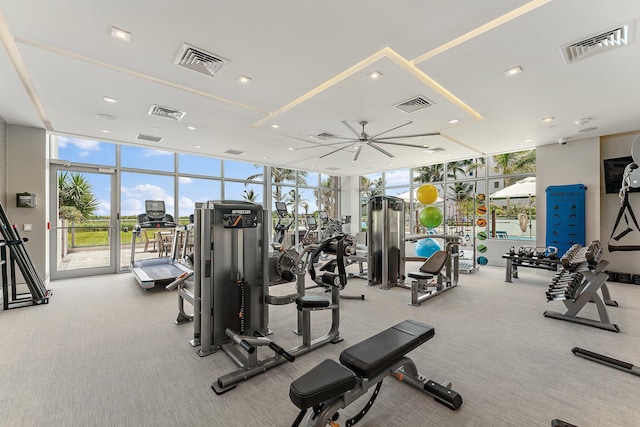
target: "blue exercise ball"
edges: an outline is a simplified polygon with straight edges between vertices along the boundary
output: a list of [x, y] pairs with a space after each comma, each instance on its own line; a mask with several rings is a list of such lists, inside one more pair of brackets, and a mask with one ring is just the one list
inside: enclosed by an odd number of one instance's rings
[[416, 256], [421, 257], [428, 258], [436, 252], [442, 249], [439, 243], [435, 240], [431, 238], [426, 238], [418, 241], [416, 245], [415, 252], [416, 250]]

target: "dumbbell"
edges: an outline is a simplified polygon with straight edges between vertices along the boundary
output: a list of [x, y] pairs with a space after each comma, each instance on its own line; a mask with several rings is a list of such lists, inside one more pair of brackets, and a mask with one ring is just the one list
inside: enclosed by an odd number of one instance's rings
[[509, 255], [511, 256], [515, 256], [516, 254], [516, 250], [514, 246], [510, 246], [509, 249]]

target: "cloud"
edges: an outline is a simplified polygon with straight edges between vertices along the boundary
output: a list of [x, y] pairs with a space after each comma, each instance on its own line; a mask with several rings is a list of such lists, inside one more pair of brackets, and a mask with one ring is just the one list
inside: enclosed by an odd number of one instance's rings
[[144, 149], [141, 154], [140, 157], [146, 158], [150, 157], [165, 156], [172, 156], [175, 154], [172, 152], [168, 151], [164, 151], [152, 149]]
[[144, 204], [145, 200], [163, 200], [165, 204], [166, 213], [173, 214], [174, 208], [174, 197], [167, 194], [166, 190], [158, 186], [150, 184], [140, 184], [130, 188], [122, 186], [121, 189], [121, 197], [122, 201], [121, 212], [122, 216], [136, 215], [144, 212], [145, 208]]
[[78, 153], [78, 157], [82, 157], [80, 158], [86, 157], [90, 154], [89, 151], [82, 151]]
[[101, 149], [99, 141], [77, 139], [69, 137], [63, 136], [58, 136], [58, 146], [63, 149], [69, 145], [73, 145], [81, 150], [86, 151], [100, 151]]
[[111, 213], [111, 206], [110, 201], [106, 200], [99, 200], [98, 203], [99, 203], [94, 215], [99, 216], [109, 216]]
[[192, 178], [188, 177], [179, 176], [179, 183], [184, 184], [191, 184], [193, 182]]
[[191, 199], [187, 197], [182, 196], [179, 200], [179, 216], [186, 216], [190, 215], [194, 213], [195, 206], [195, 202]]
[[385, 185], [392, 185], [396, 184], [403, 185], [401, 184], [408, 185], [409, 183], [409, 169], [402, 170], [387, 172], [385, 174], [385, 181], [386, 181]]

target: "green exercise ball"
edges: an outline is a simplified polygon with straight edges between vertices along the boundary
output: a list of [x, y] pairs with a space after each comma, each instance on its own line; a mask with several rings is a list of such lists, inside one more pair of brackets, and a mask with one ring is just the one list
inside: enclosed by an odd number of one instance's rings
[[439, 194], [437, 189], [434, 185], [430, 184], [424, 184], [417, 189], [416, 196], [421, 203], [426, 205], [434, 203], [437, 199]]
[[443, 215], [440, 209], [436, 207], [426, 207], [420, 211], [419, 216], [419, 220], [422, 225], [427, 228], [436, 228], [441, 224], [443, 219]]

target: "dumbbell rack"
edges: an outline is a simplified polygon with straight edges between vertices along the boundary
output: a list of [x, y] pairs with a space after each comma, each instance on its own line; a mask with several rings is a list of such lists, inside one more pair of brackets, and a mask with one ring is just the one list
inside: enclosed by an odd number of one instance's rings
[[[618, 303], [611, 299], [609, 291], [606, 285], [608, 274], [604, 272], [609, 263], [608, 261], [601, 259], [602, 247], [600, 241], [593, 241], [587, 248], [577, 244], [573, 245], [561, 258], [563, 269], [556, 274], [552, 280], [546, 293], [548, 301], [562, 301], [567, 309], [564, 313], [552, 311], [545, 311], [544, 316], [561, 320], [565, 320], [615, 332], [620, 332], [619, 327], [611, 322], [606, 309], [606, 305], [617, 307]], [[599, 320], [590, 319], [578, 316], [578, 314], [588, 302], [593, 302], [597, 306]], [[602, 296], [597, 294], [600, 289]]]
[[512, 246], [509, 252], [501, 257], [507, 260], [505, 282], [512, 283], [512, 278], [518, 278], [518, 267], [523, 267], [537, 269], [542, 269], [552, 271], [557, 271], [558, 267], [561, 262], [553, 251], [549, 255], [545, 254], [548, 248], [542, 248], [522, 246], [517, 250]]

